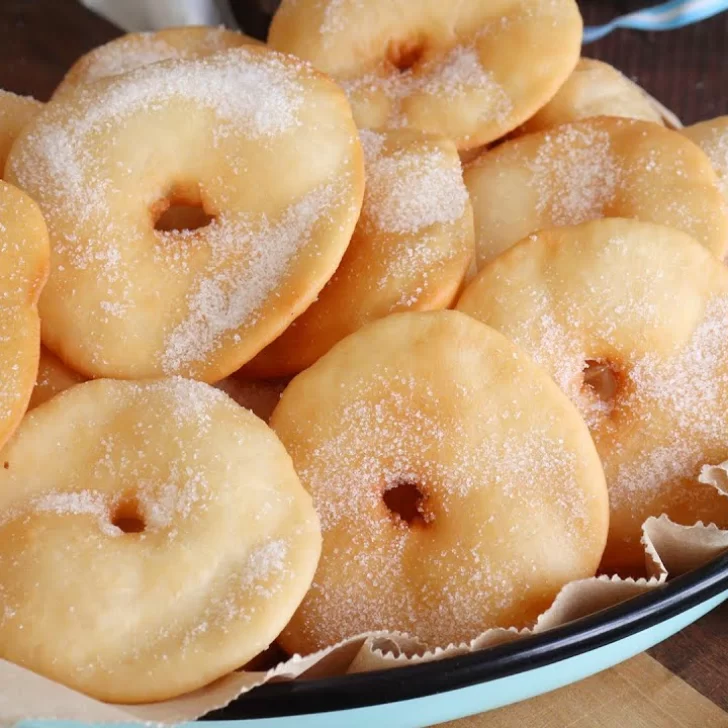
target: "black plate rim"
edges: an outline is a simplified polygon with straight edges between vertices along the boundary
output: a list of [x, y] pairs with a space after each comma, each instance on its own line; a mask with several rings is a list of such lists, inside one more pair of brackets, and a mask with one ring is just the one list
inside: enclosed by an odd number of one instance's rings
[[359, 674], [267, 684], [238, 699], [225, 708], [209, 714], [203, 720], [210, 721], [281, 717], [352, 709], [413, 699], [464, 688], [517, 674], [566, 659], [634, 635], [682, 613], [728, 590], [728, 551], [702, 566], [659, 587], [618, 604], [551, 630], [477, 652], [452, 657], [438, 661]]

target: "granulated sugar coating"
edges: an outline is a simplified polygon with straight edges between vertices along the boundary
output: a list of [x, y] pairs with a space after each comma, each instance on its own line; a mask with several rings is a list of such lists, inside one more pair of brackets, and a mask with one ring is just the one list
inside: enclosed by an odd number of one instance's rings
[[[286, 650], [307, 653], [367, 630], [406, 631], [433, 647], [469, 640], [492, 626], [528, 626], [548, 605], [565, 582], [593, 575], [601, 556], [607, 532], [607, 496], [600, 465], [586, 427], [559, 388], [519, 350], [492, 330], [457, 312], [401, 313], [371, 324], [341, 342], [312, 367], [291, 381], [272, 417], [272, 425], [289, 451], [303, 484], [311, 493], [322, 523], [324, 546], [313, 585], [280, 641]], [[411, 521], [388, 507], [385, 494], [403, 486], [417, 499], [410, 505]]]
[[[318, 29], [321, 35], [325, 40], [329, 40], [336, 34], [349, 31], [351, 27], [349, 20], [350, 16], [349, 13], [352, 6], [359, 11], [364, 9], [365, 0], [323, 0], [323, 21]], [[290, 6], [295, 3], [289, 2]]]
[[682, 130], [683, 134], [701, 147], [710, 160], [719, 179], [720, 188], [728, 205], [728, 115], [696, 124]]
[[192, 26], [180, 28], [168, 28], [155, 33], [147, 32], [135, 33], [122, 36], [94, 49], [76, 61], [54, 93], [54, 99], [71, 91], [78, 86], [125, 73], [156, 62], [173, 59], [197, 59], [244, 45], [256, 45], [260, 42], [242, 34], [219, 27]]
[[[139, 378], [178, 374], [215, 382], [239, 368], [309, 305], [341, 260], [358, 216], [363, 192], [363, 160], [354, 125], [341, 90], [304, 63], [261, 48], [247, 46], [199, 60], [166, 60], [79, 89], [56, 100], [18, 142], [8, 168], [11, 178], [40, 201], [52, 238], [52, 275], [41, 301], [45, 344], [84, 375]], [[154, 225], [169, 206], [202, 209], [210, 222], [196, 229], [158, 230]]]
[[47, 230], [38, 206], [29, 197], [10, 185], [0, 181], [0, 372], [0, 447], [6, 442], [20, 422], [28, 405], [38, 369], [40, 324], [37, 307], [37, 301], [48, 274], [49, 255]]
[[[343, 82], [343, 86], [354, 106], [360, 96], [383, 94], [391, 104], [387, 126], [394, 127], [414, 126], [404, 109], [408, 99], [416, 95], [447, 99], [451, 102], [463, 102], [472, 94], [477, 94], [481, 103], [480, 122], [505, 125], [513, 109], [513, 103], [505, 90], [495, 79], [492, 73], [483, 67], [475, 47], [463, 47], [457, 46], [443, 57], [422, 65], [418, 70], [408, 69], [403, 72], [393, 67], [386, 74], [376, 73]], [[429, 131], [440, 131], [434, 128], [425, 128]]]
[[[699, 520], [728, 526], [728, 500], [697, 481], [702, 465], [727, 459], [728, 393], [728, 274], [723, 265], [683, 232], [652, 224], [614, 218], [535, 234], [485, 267], [463, 295], [457, 308], [493, 327], [524, 348], [549, 373], [579, 409], [589, 425], [604, 467], [611, 500], [610, 536], [603, 564], [604, 572], [641, 573], [645, 567], [640, 527], [647, 517], [666, 514], [676, 522], [690, 526]], [[590, 361], [605, 365], [615, 383], [609, 392], [601, 392], [586, 384], [584, 374]]]
[[521, 136], [481, 155], [466, 168], [464, 175], [474, 208], [478, 264], [480, 268], [532, 232], [556, 226], [573, 225], [604, 217], [625, 217], [672, 226], [689, 234], [718, 256], [722, 256], [728, 245], [728, 223], [717, 179], [705, 154], [678, 133], [649, 122], [599, 117], [559, 126], [542, 132]]
[[[265, 219], [256, 225], [244, 216], [235, 221], [222, 216], [211, 224], [207, 234], [207, 240], [211, 250], [210, 262], [222, 271], [201, 281], [188, 297], [189, 315], [166, 337], [161, 367], [166, 374], [176, 372], [193, 362], [201, 362], [212, 352], [225, 332], [256, 323], [267, 297], [284, 277], [300, 247], [310, 240], [314, 226], [336, 203], [340, 190], [333, 184], [314, 191], [287, 209], [276, 225], [269, 225]], [[230, 252], [248, 248], [248, 257], [239, 256], [230, 263]]]
[[177, 378], [144, 383], [100, 380], [75, 386], [30, 413], [2, 454], [0, 498], [0, 656], [98, 699], [124, 703], [162, 700], [191, 691], [239, 667], [269, 646], [288, 620], [311, 582], [320, 550], [319, 521], [281, 443], [261, 421], [209, 385]]
[[540, 215], [550, 217], [553, 224], [559, 226], [576, 224], [604, 216], [605, 207], [613, 198], [618, 185], [620, 172], [617, 161], [611, 151], [611, 138], [608, 132], [596, 129], [583, 129], [568, 127], [561, 132], [546, 134], [534, 160], [527, 163], [531, 176], [529, 186], [536, 191], [537, 199], [536, 211]]
[[360, 136], [366, 160], [366, 187], [362, 211], [348, 248], [336, 273], [305, 313], [245, 368], [252, 376], [277, 377], [298, 373], [321, 357], [338, 341], [367, 323], [394, 312], [405, 310], [430, 310], [444, 308], [453, 303], [473, 255], [472, 213], [455, 146], [449, 140], [413, 130], [391, 130], [385, 133], [362, 129]]
[[103, 52], [97, 49], [93, 62], [88, 63], [84, 81], [89, 83], [100, 79], [122, 74], [152, 63], [164, 60], [179, 58], [181, 53], [167, 42], [159, 38], [153, 33], [141, 33], [135, 36], [124, 36], [116, 41], [106, 45]]
[[359, 128], [412, 128], [443, 135], [454, 140], [460, 150], [478, 147], [505, 135], [543, 106], [568, 76], [578, 59], [582, 28], [578, 8], [574, 0], [512, 0], [496, 3], [409, 2], [402, 0], [283, 0], [272, 22], [268, 39], [269, 46], [308, 60], [337, 79], [347, 91]]
[[[396, 149], [387, 154], [366, 155], [367, 174], [368, 178], [363, 212], [372, 226], [382, 233], [413, 234], [438, 223], [444, 225], [455, 223], [465, 214], [468, 198], [459, 166], [452, 163], [452, 155], [447, 155], [433, 142], [430, 149], [424, 148], [429, 140], [423, 136], [420, 146], [415, 146], [419, 139], [416, 135], [403, 138], [416, 147], [410, 152], [404, 142], [401, 149]], [[364, 144], [365, 153], [375, 145]], [[363, 135], [376, 133], [364, 131]]]

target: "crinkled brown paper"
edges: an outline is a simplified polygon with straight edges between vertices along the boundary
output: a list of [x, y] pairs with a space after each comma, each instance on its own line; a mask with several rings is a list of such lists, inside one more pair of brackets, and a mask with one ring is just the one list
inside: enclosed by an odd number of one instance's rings
[[[643, 540], [648, 578], [636, 580], [602, 576], [569, 583], [560, 592], [550, 608], [540, 616], [533, 629], [490, 629], [468, 644], [432, 650], [417, 640], [400, 634], [372, 633], [359, 636], [304, 658], [296, 656], [266, 672], [235, 672], [204, 688], [176, 699], [148, 705], [124, 706], [102, 703], [8, 662], [0, 660], [0, 726], [10, 726], [23, 719], [63, 719], [97, 723], [136, 722], [176, 723], [195, 719], [210, 711], [224, 706], [243, 693], [272, 680], [319, 677], [397, 667], [401, 665], [436, 660], [486, 648], [546, 630], [618, 603], [662, 585], [667, 578], [695, 569], [728, 548], [728, 532], [711, 525], [679, 526], [663, 516], [649, 519], [643, 524]], [[714, 487], [728, 497], [728, 460], [721, 465], [704, 467], [700, 475], [701, 487]]]

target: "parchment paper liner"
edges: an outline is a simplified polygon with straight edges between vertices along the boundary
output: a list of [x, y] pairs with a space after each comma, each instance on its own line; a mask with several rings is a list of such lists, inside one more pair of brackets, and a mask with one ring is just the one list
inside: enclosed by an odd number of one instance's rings
[[[569, 583], [563, 588], [549, 609], [541, 615], [532, 630], [500, 629], [488, 630], [468, 644], [432, 650], [416, 639], [400, 634], [370, 633], [356, 637], [304, 658], [295, 657], [267, 672], [233, 673], [204, 688], [176, 699], [154, 704], [135, 706], [110, 705], [94, 700], [6, 661], [0, 660], [0, 726], [10, 726], [23, 719], [61, 719], [100, 723], [138, 722], [171, 723], [193, 720], [216, 708], [221, 708], [243, 693], [269, 681], [319, 677], [397, 667], [401, 665], [437, 660], [515, 640], [528, 634], [541, 632], [653, 589], [665, 582], [668, 575], [675, 576], [699, 567], [728, 548], [728, 532], [711, 525], [679, 526], [662, 516], [648, 519], [643, 526], [643, 539], [647, 577], [638, 580], [604, 576]], [[705, 487], [714, 487], [728, 497], [728, 461], [718, 466], [704, 466], [699, 479]]]
[[675, 130], [680, 129], [684, 126], [676, 114], [675, 114], [656, 99], [649, 94], [642, 88], [634, 82], [630, 81], [645, 97], [646, 99], [653, 108], [660, 116], [666, 127]]

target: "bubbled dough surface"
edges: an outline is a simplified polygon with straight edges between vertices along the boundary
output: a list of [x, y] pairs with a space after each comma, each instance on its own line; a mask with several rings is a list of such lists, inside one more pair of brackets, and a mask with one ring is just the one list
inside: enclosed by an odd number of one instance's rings
[[[350, 240], [363, 197], [363, 157], [344, 94], [329, 80], [295, 59], [251, 46], [197, 61], [167, 60], [78, 90], [52, 103], [20, 137], [8, 165], [8, 175], [38, 199], [51, 231], [51, 278], [41, 301], [44, 344], [84, 375], [134, 379], [178, 374], [215, 382], [239, 368], [282, 331], [296, 315], [304, 311], [335, 270]], [[173, 190], [200, 200], [216, 221], [194, 232], [156, 232], [150, 209]]]
[[708, 156], [719, 179], [719, 185], [725, 200], [728, 205], [728, 116], [722, 116], [681, 129], [681, 133], [699, 146]]
[[[288, 650], [306, 653], [364, 631], [379, 630], [410, 632], [434, 647], [470, 639], [490, 627], [526, 626], [544, 610], [566, 582], [595, 574], [607, 535], [607, 496], [600, 464], [587, 429], [575, 409], [547, 376], [500, 334], [457, 312], [399, 313], [376, 322], [348, 337], [290, 383], [272, 417], [272, 425], [292, 457], [304, 487], [310, 491], [322, 523], [323, 553], [312, 587], [279, 642]], [[417, 482], [426, 496], [424, 508], [430, 522], [409, 527], [387, 509], [381, 495], [398, 481]]]
[[35, 385], [29, 402], [28, 409], [32, 409], [42, 404], [61, 392], [86, 380], [84, 377], [71, 369], [45, 347], [41, 345], [38, 372]]
[[23, 127], [43, 108], [43, 104], [30, 97], [21, 96], [0, 89], [0, 177], [2, 179], [5, 165], [11, 146]]
[[[0, 470], [0, 588], [0, 656], [104, 701], [120, 702], [156, 701], [187, 693], [241, 666], [268, 646], [284, 626], [308, 588], [321, 547], [317, 517], [281, 443], [262, 421], [210, 386], [177, 378], [148, 383], [99, 380], [76, 386], [31, 412], [0, 456], [7, 466]], [[115, 503], [136, 497], [148, 526], [143, 533], [123, 533], [110, 522]]]
[[[351, 100], [357, 124], [361, 127], [409, 126], [453, 138], [460, 149], [475, 147], [498, 138], [520, 124], [551, 98], [572, 71], [578, 59], [582, 34], [582, 20], [574, 0], [497, 0], [450, 3], [439, 0], [366, 0], [284, 0], [272, 21], [268, 41], [270, 46], [304, 58], [342, 82]], [[386, 58], [388, 45], [424, 45], [424, 55], [404, 74]]]
[[728, 222], [715, 175], [705, 154], [680, 134], [648, 122], [599, 117], [520, 137], [485, 153], [466, 168], [464, 176], [473, 202], [479, 268], [532, 232], [550, 227], [576, 224], [604, 217], [626, 217], [671, 226], [688, 233], [717, 256], [724, 256], [728, 243]]
[[[589, 425], [603, 463], [611, 498], [610, 535], [603, 566], [606, 572], [643, 573], [645, 552], [640, 543], [642, 524], [647, 517], [667, 513], [675, 522], [691, 525], [700, 519], [728, 526], [728, 503], [714, 489], [696, 483], [702, 465], [728, 459], [728, 273], [724, 266], [688, 236], [670, 228], [628, 220], [611, 219], [542, 232], [518, 244], [485, 267], [459, 300], [458, 309], [493, 327], [524, 348], [547, 371], [576, 404]], [[607, 360], [617, 369], [620, 382], [615, 399], [607, 405], [582, 383], [585, 360]]]
[[339, 267], [313, 304], [282, 335], [259, 354], [244, 370], [258, 376], [280, 376], [298, 373], [313, 363], [338, 341], [367, 323], [392, 313], [407, 310], [431, 310], [449, 307], [459, 292], [468, 266], [474, 255], [472, 212], [456, 149], [449, 140], [412, 130], [398, 130], [381, 133], [363, 130], [360, 134], [365, 155], [367, 179], [363, 207], [351, 241]]
[[643, 91], [633, 82], [612, 66], [601, 61], [582, 57], [574, 70], [555, 96], [521, 127], [524, 132], [536, 132], [564, 123], [577, 121], [586, 118], [606, 115], [611, 116], [638, 119], [664, 125], [661, 115], [652, 105]]
[[218, 27], [196, 26], [166, 28], [156, 32], [143, 32], [126, 34], [92, 50], [78, 59], [68, 71], [54, 93], [54, 98], [70, 92], [75, 88], [105, 78], [125, 73], [148, 64], [171, 59], [198, 59], [226, 50], [246, 45], [262, 45], [259, 41], [241, 33]]
[[48, 275], [49, 261], [48, 235], [43, 218], [35, 202], [15, 187], [0, 180], [0, 369], [2, 377], [0, 384], [0, 446], [5, 443], [20, 422], [26, 410], [35, 382], [38, 369], [40, 342], [40, 322], [38, 314], [38, 298]]

